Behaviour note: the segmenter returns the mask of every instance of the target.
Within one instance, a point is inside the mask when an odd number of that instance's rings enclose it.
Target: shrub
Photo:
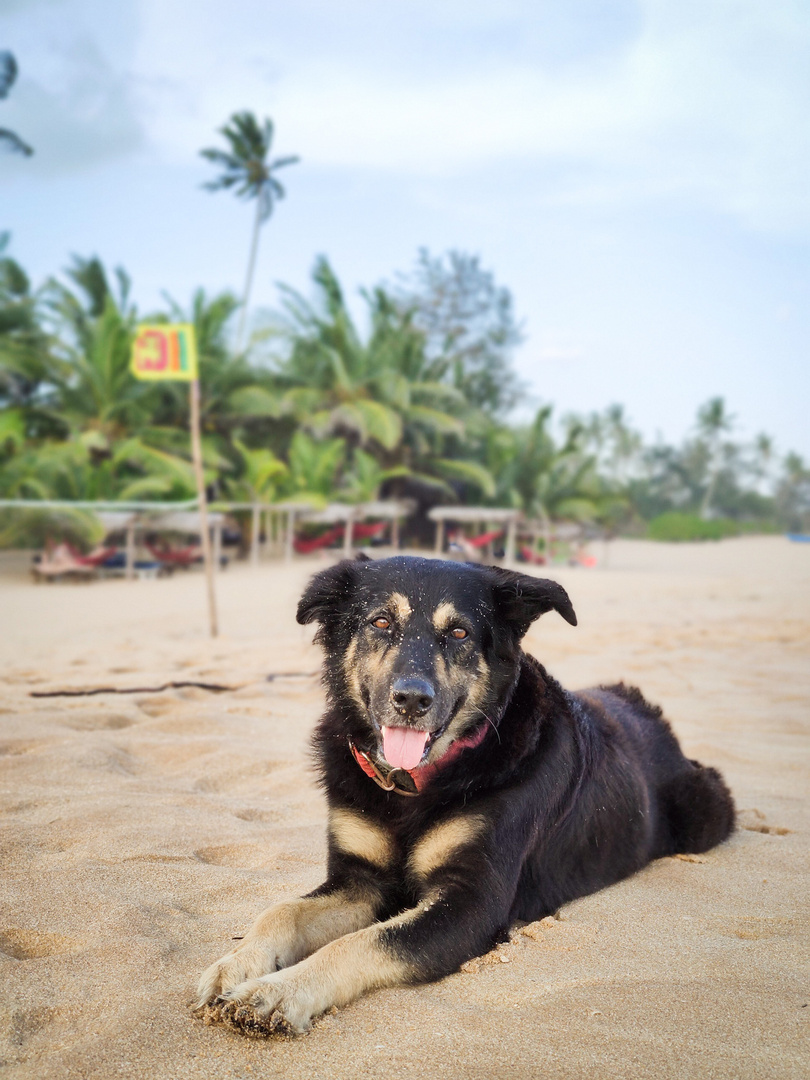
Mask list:
[[[740,524],[728,518],[704,519],[695,514],[676,511],[669,511],[658,516],[649,522],[647,534],[651,540],[677,542],[704,540],[719,540],[725,537],[737,535],[741,532]]]

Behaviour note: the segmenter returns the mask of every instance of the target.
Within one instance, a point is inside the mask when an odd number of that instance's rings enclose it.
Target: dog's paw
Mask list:
[[[198,985],[196,1009],[202,1009],[223,995],[247,981],[275,971],[284,964],[272,942],[262,939],[244,940],[238,948],[226,954],[203,972]]]
[[[214,1004],[219,1006],[222,1021],[252,1036],[265,1036],[273,1034],[301,1034],[310,1028],[313,1017],[322,1011],[312,994],[301,981],[283,971],[256,979],[248,980],[221,995]]]

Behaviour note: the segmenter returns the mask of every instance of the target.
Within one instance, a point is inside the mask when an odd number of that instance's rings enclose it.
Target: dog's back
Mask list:
[[[554,766],[557,776],[569,762],[569,784],[565,804],[550,831],[540,830],[525,860],[511,918],[532,920],[556,911],[564,903],[606,887],[640,870],[653,859],[681,852],[702,852],[724,841],[734,828],[734,803],[718,771],[686,758],[661,709],[648,703],[638,689],[618,684],[574,693],[563,693],[566,706],[544,717],[538,715],[535,722],[571,733],[568,741],[562,740]],[[529,679],[539,676],[545,685],[554,680],[532,660],[526,667]],[[530,797],[541,803],[548,797],[539,785]],[[541,751],[549,763],[549,746]],[[502,730],[509,731],[508,717]]]
[[[577,695],[614,718],[640,747],[646,758],[645,765],[657,810],[657,826],[651,859],[679,853],[701,853],[726,840],[734,828],[735,812],[732,796],[717,770],[685,757],[678,742],[660,708],[649,703],[638,689],[619,683]]]

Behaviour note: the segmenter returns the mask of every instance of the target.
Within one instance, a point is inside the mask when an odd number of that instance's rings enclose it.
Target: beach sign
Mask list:
[[[198,360],[194,327],[190,324],[141,324],[138,328],[133,344],[131,360],[131,369],[136,378],[146,380],[171,380],[194,381],[198,376]]]
[[[207,511],[207,499],[202,458],[200,411],[200,390],[197,349],[194,326],[190,324],[140,324],[133,342],[131,358],[131,371],[138,380],[170,380],[189,382],[189,414],[191,441],[191,453],[194,470],[200,519],[200,530],[207,585],[210,629],[211,637],[219,635],[213,575],[213,561]]]

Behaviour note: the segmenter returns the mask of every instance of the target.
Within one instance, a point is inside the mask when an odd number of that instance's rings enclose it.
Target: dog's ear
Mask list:
[[[498,567],[489,567],[490,572],[495,575],[494,594],[499,611],[523,636],[532,622],[541,615],[554,609],[571,625],[577,625],[577,618],[567,593],[563,587],[556,582],[517,573]]]
[[[317,574],[312,578],[299,603],[297,611],[297,620],[301,625],[316,621],[322,623],[329,617],[336,615],[346,608],[352,596],[356,582],[357,564],[352,560],[344,560]]]

